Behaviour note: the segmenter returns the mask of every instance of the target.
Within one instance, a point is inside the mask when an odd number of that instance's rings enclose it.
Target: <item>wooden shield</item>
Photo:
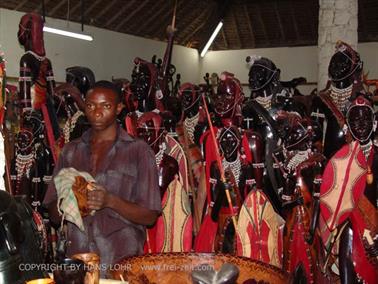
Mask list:
[[[282,267],[282,244],[284,220],[275,211],[266,195],[260,190],[252,190],[245,199],[239,214],[237,236],[237,255],[249,257],[278,267]]]
[[[327,164],[322,179],[323,181],[320,190],[320,205],[322,217],[323,217],[329,230],[332,231],[346,220],[355,207],[365,188],[367,171],[367,162],[358,142],[354,142],[344,145],[330,160]]]

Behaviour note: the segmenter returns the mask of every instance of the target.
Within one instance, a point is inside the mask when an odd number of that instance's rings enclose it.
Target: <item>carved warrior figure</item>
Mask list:
[[[322,220],[320,227],[328,256],[332,260],[333,253],[338,254],[338,262],[329,261],[329,265],[336,264],[339,272],[341,283],[355,283],[359,281],[366,283],[376,283],[377,279],[378,259],[377,247],[378,243],[377,185],[376,172],[378,167],[377,146],[372,143],[372,138],[376,125],[374,111],[369,100],[360,94],[350,105],[346,113],[346,119],[349,130],[353,138],[352,142],[343,146],[329,161],[324,172],[320,195]]]
[[[177,155],[177,145],[172,147],[171,141],[167,139],[162,123],[162,119],[160,115],[152,112],[146,112],[138,120],[138,136],[146,141],[151,146],[155,153],[156,162],[158,169],[159,181],[159,185],[161,192],[163,211],[156,224],[148,233],[149,237],[146,244],[148,252],[186,252],[191,250],[192,236],[192,221],[190,205],[187,189],[185,182],[186,172],[183,176],[180,172],[180,167],[184,166],[184,171],[187,171],[186,164],[186,160],[183,154]]]
[[[55,140],[60,136],[59,128],[52,101],[52,96],[54,92],[55,83],[50,59],[46,58],[43,36],[43,21],[40,15],[34,13],[24,14],[20,21],[18,35],[19,43],[25,48],[25,54],[21,57],[20,64],[19,91],[19,97],[21,110],[21,114],[27,110],[34,109],[43,113],[43,119],[46,126],[47,137],[55,162],[57,158],[57,154],[55,150]]]
[[[66,82],[60,85],[54,89],[55,108],[59,119],[62,120],[64,124],[62,128],[63,130],[64,143],[67,143],[79,137],[89,128],[89,124],[83,112],[85,107],[84,99],[87,92],[95,83],[95,78],[93,73],[90,69],[85,67],[76,66],[74,67],[70,67],[66,69]]]
[[[316,233],[316,227],[319,214],[319,200],[318,200],[324,157],[318,153],[312,151],[312,139],[314,134],[310,119],[301,117],[297,114],[280,111],[277,118],[280,129],[280,135],[283,141],[282,147],[275,151],[275,159],[280,168],[281,178],[283,182],[283,191],[281,197],[283,205],[283,211],[286,221],[285,225],[283,249],[283,268],[291,273],[296,273],[298,266],[302,266],[305,277],[309,283],[317,283],[321,274],[317,264],[321,250],[319,241],[319,237]]]
[[[54,163],[53,162],[50,150],[44,143],[44,125],[39,112],[24,112],[23,126],[17,135],[16,140],[15,154],[11,166],[11,177],[15,196],[16,195],[24,195],[29,203],[36,209],[40,207],[46,191],[48,183],[50,182]]]
[[[311,115],[320,127],[320,132],[318,134],[321,145],[317,147],[321,149],[328,159],[344,144],[352,141],[352,138],[348,132],[348,128],[345,122],[345,113],[350,103],[349,98],[357,92],[362,91],[362,74],[363,64],[358,53],[347,44],[340,41],[336,45],[336,51],[330,61],[328,69],[329,77],[329,81],[325,90],[321,91],[318,96],[314,98]]]

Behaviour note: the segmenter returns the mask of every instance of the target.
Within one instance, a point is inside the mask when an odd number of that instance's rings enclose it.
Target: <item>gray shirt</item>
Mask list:
[[[130,137],[122,128],[118,127],[116,140],[107,154],[105,159],[101,161],[95,177],[96,182],[104,187],[113,194],[117,195],[121,198],[151,210],[161,211],[161,202],[155,158],[153,151],[144,141]],[[138,255],[142,253],[146,235],[145,226],[134,223],[122,217],[111,209],[105,208],[96,212],[94,216],[83,217],[85,232],[80,231],[74,224],[68,222],[68,239],[70,243],[67,253],[68,257],[76,253],[94,252],[100,255],[102,267],[109,268],[109,265],[127,256]],[[80,171],[90,172],[90,129],[79,138],[65,145],[54,170],[53,176],[57,175],[61,168],[72,167]],[[43,204],[47,205],[56,200],[57,196],[54,182],[50,182]]]

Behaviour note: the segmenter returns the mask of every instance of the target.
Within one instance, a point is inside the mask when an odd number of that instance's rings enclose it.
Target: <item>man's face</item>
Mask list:
[[[98,87],[100,88],[95,88],[88,91],[85,102],[85,113],[88,120],[91,125],[92,129],[99,131],[100,130],[104,130],[115,124],[117,116],[122,109],[122,104],[118,101],[116,93],[109,89]]]
[[[214,108],[216,113],[222,117],[229,117],[229,116],[234,108],[236,103],[235,101],[236,95],[236,87],[234,83],[233,82],[225,81],[221,81],[221,82],[218,87],[217,92],[217,93],[214,97]]]
[[[371,133],[373,129],[374,121],[374,116],[371,109],[367,106],[355,106],[350,109],[347,116],[347,122],[350,130],[354,137],[361,142],[365,141],[370,138]]]
[[[148,68],[143,65],[134,68],[132,75],[132,80],[130,86],[131,89],[133,93],[137,98],[140,101],[146,100],[147,98],[150,86],[150,76],[151,76],[148,70]]]
[[[230,158],[234,153],[236,153],[238,145],[239,145],[239,141],[235,133],[230,129],[225,129],[221,134],[219,144],[220,142],[220,147],[226,159]]]

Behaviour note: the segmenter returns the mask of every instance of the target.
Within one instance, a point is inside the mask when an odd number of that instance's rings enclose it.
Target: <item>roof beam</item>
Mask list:
[[[228,49],[228,44],[226,36],[223,28],[222,27],[221,32],[222,37],[224,44],[225,48]],[[214,41],[215,43],[215,39],[216,39],[215,37]]]
[[[274,3],[274,12],[275,12],[278,23],[281,36],[281,40],[282,39],[285,41],[286,38],[282,23],[281,17],[279,11],[278,7],[278,3],[276,0]]]
[[[109,20],[105,25],[105,27],[109,27],[112,24],[122,15],[133,5],[135,1],[131,1],[126,5],[121,8],[123,9],[120,9],[116,15],[115,15],[110,19]]]
[[[238,45],[239,50],[240,49],[242,48],[242,44],[239,31],[238,26],[237,20],[235,15],[234,11],[231,11],[232,20],[234,24],[236,32],[236,37]]]
[[[164,1],[164,3],[163,5],[160,1],[156,1],[154,5],[152,6],[150,10],[153,11],[153,15],[152,16],[147,19],[149,20],[144,21],[142,25],[139,25],[139,26],[135,31],[136,34],[140,33],[139,32],[144,30],[144,28],[149,26],[159,15],[167,8],[166,4],[169,4],[169,1]],[[157,9],[160,5],[160,9],[156,10],[154,9]]]
[[[199,24],[194,30],[187,35],[185,37],[181,42],[185,45],[187,45],[188,41],[202,28],[207,21],[207,16],[206,19],[202,20],[203,16],[209,13],[208,9],[204,9],[201,14],[197,17]]]
[[[108,11],[116,4],[118,0],[112,0],[109,4],[96,15],[95,15],[94,19],[97,20],[99,18],[100,18]]]
[[[296,18],[294,13],[293,2],[294,1],[290,1],[289,4],[290,10],[290,14],[293,24],[295,32],[296,38],[296,40],[300,40],[298,39],[300,38],[299,31]]]
[[[162,33],[164,40],[166,37],[166,20],[172,17],[174,9],[174,5],[171,9],[168,9],[168,12],[162,17],[160,23],[162,24],[160,25],[156,25],[156,28],[152,30],[151,34],[150,35],[154,37],[156,33],[157,33],[161,30],[163,30],[163,33]],[[178,1],[176,11],[176,29],[177,27],[177,17],[179,12],[183,5],[183,3],[190,4],[191,4],[191,1]],[[160,34],[156,36],[159,38],[161,38]],[[169,22],[170,25],[171,23],[171,21],[167,21]]]
[[[51,16],[54,16],[55,12],[56,12],[65,4],[67,4],[67,0],[63,0],[61,1],[56,5],[55,6],[49,13],[46,13]]]
[[[247,6],[244,4],[242,7],[242,8],[244,11],[245,17],[247,21],[247,25],[250,33],[252,45],[250,46],[255,47],[255,36],[253,30],[251,21],[248,10]]]
[[[259,4],[254,4],[254,9],[256,12],[258,20],[259,21],[263,31],[264,35],[265,38],[267,43],[271,42],[270,41],[269,38],[267,34],[266,27],[261,15],[261,10],[260,12]]]
[[[126,17],[115,27],[116,32],[117,31],[121,28],[136,14],[148,3],[148,1],[144,1],[143,4],[141,4]]]
[[[25,0],[23,1],[17,5],[14,9],[14,10],[18,10],[23,7],[26,3],[27,2],[29,1],[27,0]]]

